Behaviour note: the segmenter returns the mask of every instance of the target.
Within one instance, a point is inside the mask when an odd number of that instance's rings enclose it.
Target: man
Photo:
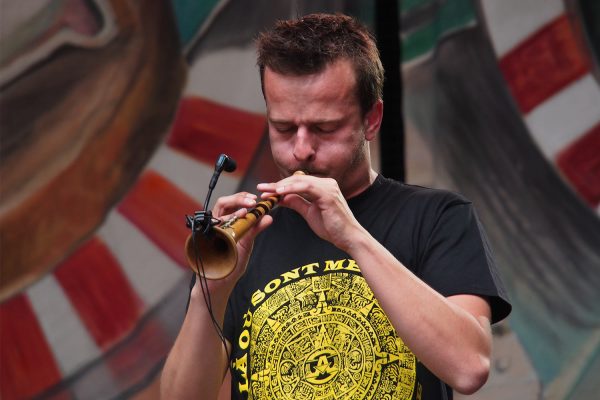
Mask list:
[[[454,193],[407,185],[385,179],[370,168],[369,143],[379,130],[383,112],[382,93],[383,71],[374,41],[364,27],[348,16],[319,14],[281,23],[258,39],[258,62],[266,105],[272,156],[283,178],[278,182],[257,185],[263,197],[281,195],[280,205],[270,216],[266,216],[238,243],[239,261],[233,273],[222,280],[208,281],[213,313],[209,312],[198,284],[192,289],[187,316],[163,372],[161,391],[166,398],[216,398],[229,365],[232,398],[289,399],[362,398],[423,399],[451,399],[452,389],[472,394],[486,382],[490,366],[491,342],[490,322],[504,318],[511,311],[496,277],[494,264],[470,202]],[[242,216],[257,200],[254,194],[240,193],[218,199],[213,212],[218,217]],[[212,319],[225,328],[223,344]]]

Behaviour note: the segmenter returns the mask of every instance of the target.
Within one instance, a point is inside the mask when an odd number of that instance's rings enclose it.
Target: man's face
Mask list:
[[[355,73],[350,62],[346,60],[340,60],[329,65],[320,73],[299,76],[278,74],[266,67],[264,81],[270,142],[274,160],[282,176],[289,176],[299,169],[313,176],[330,177],[336,179],[345,196],[349,197],[364,189],[370,166],[367,142],[373,138],[376,132],[369,122],[370,112],[363,118],[355,89],[356,82]]]

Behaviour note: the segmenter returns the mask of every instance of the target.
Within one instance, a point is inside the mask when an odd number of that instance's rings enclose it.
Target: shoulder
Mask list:
[[[462,194],[448,190],[404,183],[387,178],[381,175],[379,175],[373,186],[377,196],[383,199],[387,199],[397,204],[400,202],[407,207],[416,209],[415,211],[421,210],[426,211],[438,211],[442,212],[454,206],[465,205],[471,206],[472,202]]]
[[[376,229],[386,232],[394,225],[394,231],[400,230],[411,238],[418,237],[420,241],[426,241],[439,223],[448,220],[459,220],[468,221],[472,212],[472,206],[470,201],[460,194],[451,191],[403,183],[379,175],[371,187],[356,198],[351,198],[348,203],[357,220],[366,227],[378,227],[370,229],[371,233]]]

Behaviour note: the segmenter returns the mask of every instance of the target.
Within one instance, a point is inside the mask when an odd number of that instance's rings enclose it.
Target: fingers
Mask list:
[[[240,192],[232,195],[220,197],[213,208],[213,215],[217,218],[223,218],[238,212],[242,209],[250,208],[256,206],[257,195],[246,192]]]
[[[269,215],[265,215],[258,220],[243,237],[239,240],[238,244],[248,252],[251,250],[252,244],[256,236],[265,229],[273,223],[273,218]]]
[[[254,240],[256,236],[270,225],[274,221],[270,215],[265,215],[254,225],[250,229],[237,243],[238,253],[238,263],[236,267],[238,274],[242,274],[245,270],[248,262],[249,257],[252,251]]]
[[[280,201],[280,205],[290,208],[296,211],[302,215],[306,215],[312,203],[299,195],[293,194],[288,194]]]
[[[261,183],[256,188],[264,193],[260,197],[265,198],[274,195],[286,196],[290,194],[295,194],[300,196],[311,203],[317,199],[326,197],[328,194],[337,196],[340,191],[336,181],[331,178],[322,178],[304,175],[293,175],[278,182],[266,183]]]

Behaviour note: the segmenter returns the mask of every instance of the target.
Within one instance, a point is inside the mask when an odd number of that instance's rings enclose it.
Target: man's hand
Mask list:
[[[256,205],[256,195],[246,192],[240,192],[232,195],[220,197],[215,204],[212,212],[214,217],[224,221],[228,220],[235,217],[242,218],[246,215],[247,211]],[[271,224],[272,220],[271,216],[265,215],[237,242],[238,262],[235,269],[232,274],[225,278],[227,281],[232,280],[236,282],[245,271],[250,254],[252,250],[254,240],[257,234]]]
[[[256,187],[263,192],[262,197],[266,198],[274,194],[282,196],[279,205],[293,209],[305,219],[313,231],[321,238],[332,243],[342,250],[347,250],[351,247],[352,239],[356,233],[364,231],[352,213],[335,179],[303,175],[293,175],[275,183],[261,183]]]

